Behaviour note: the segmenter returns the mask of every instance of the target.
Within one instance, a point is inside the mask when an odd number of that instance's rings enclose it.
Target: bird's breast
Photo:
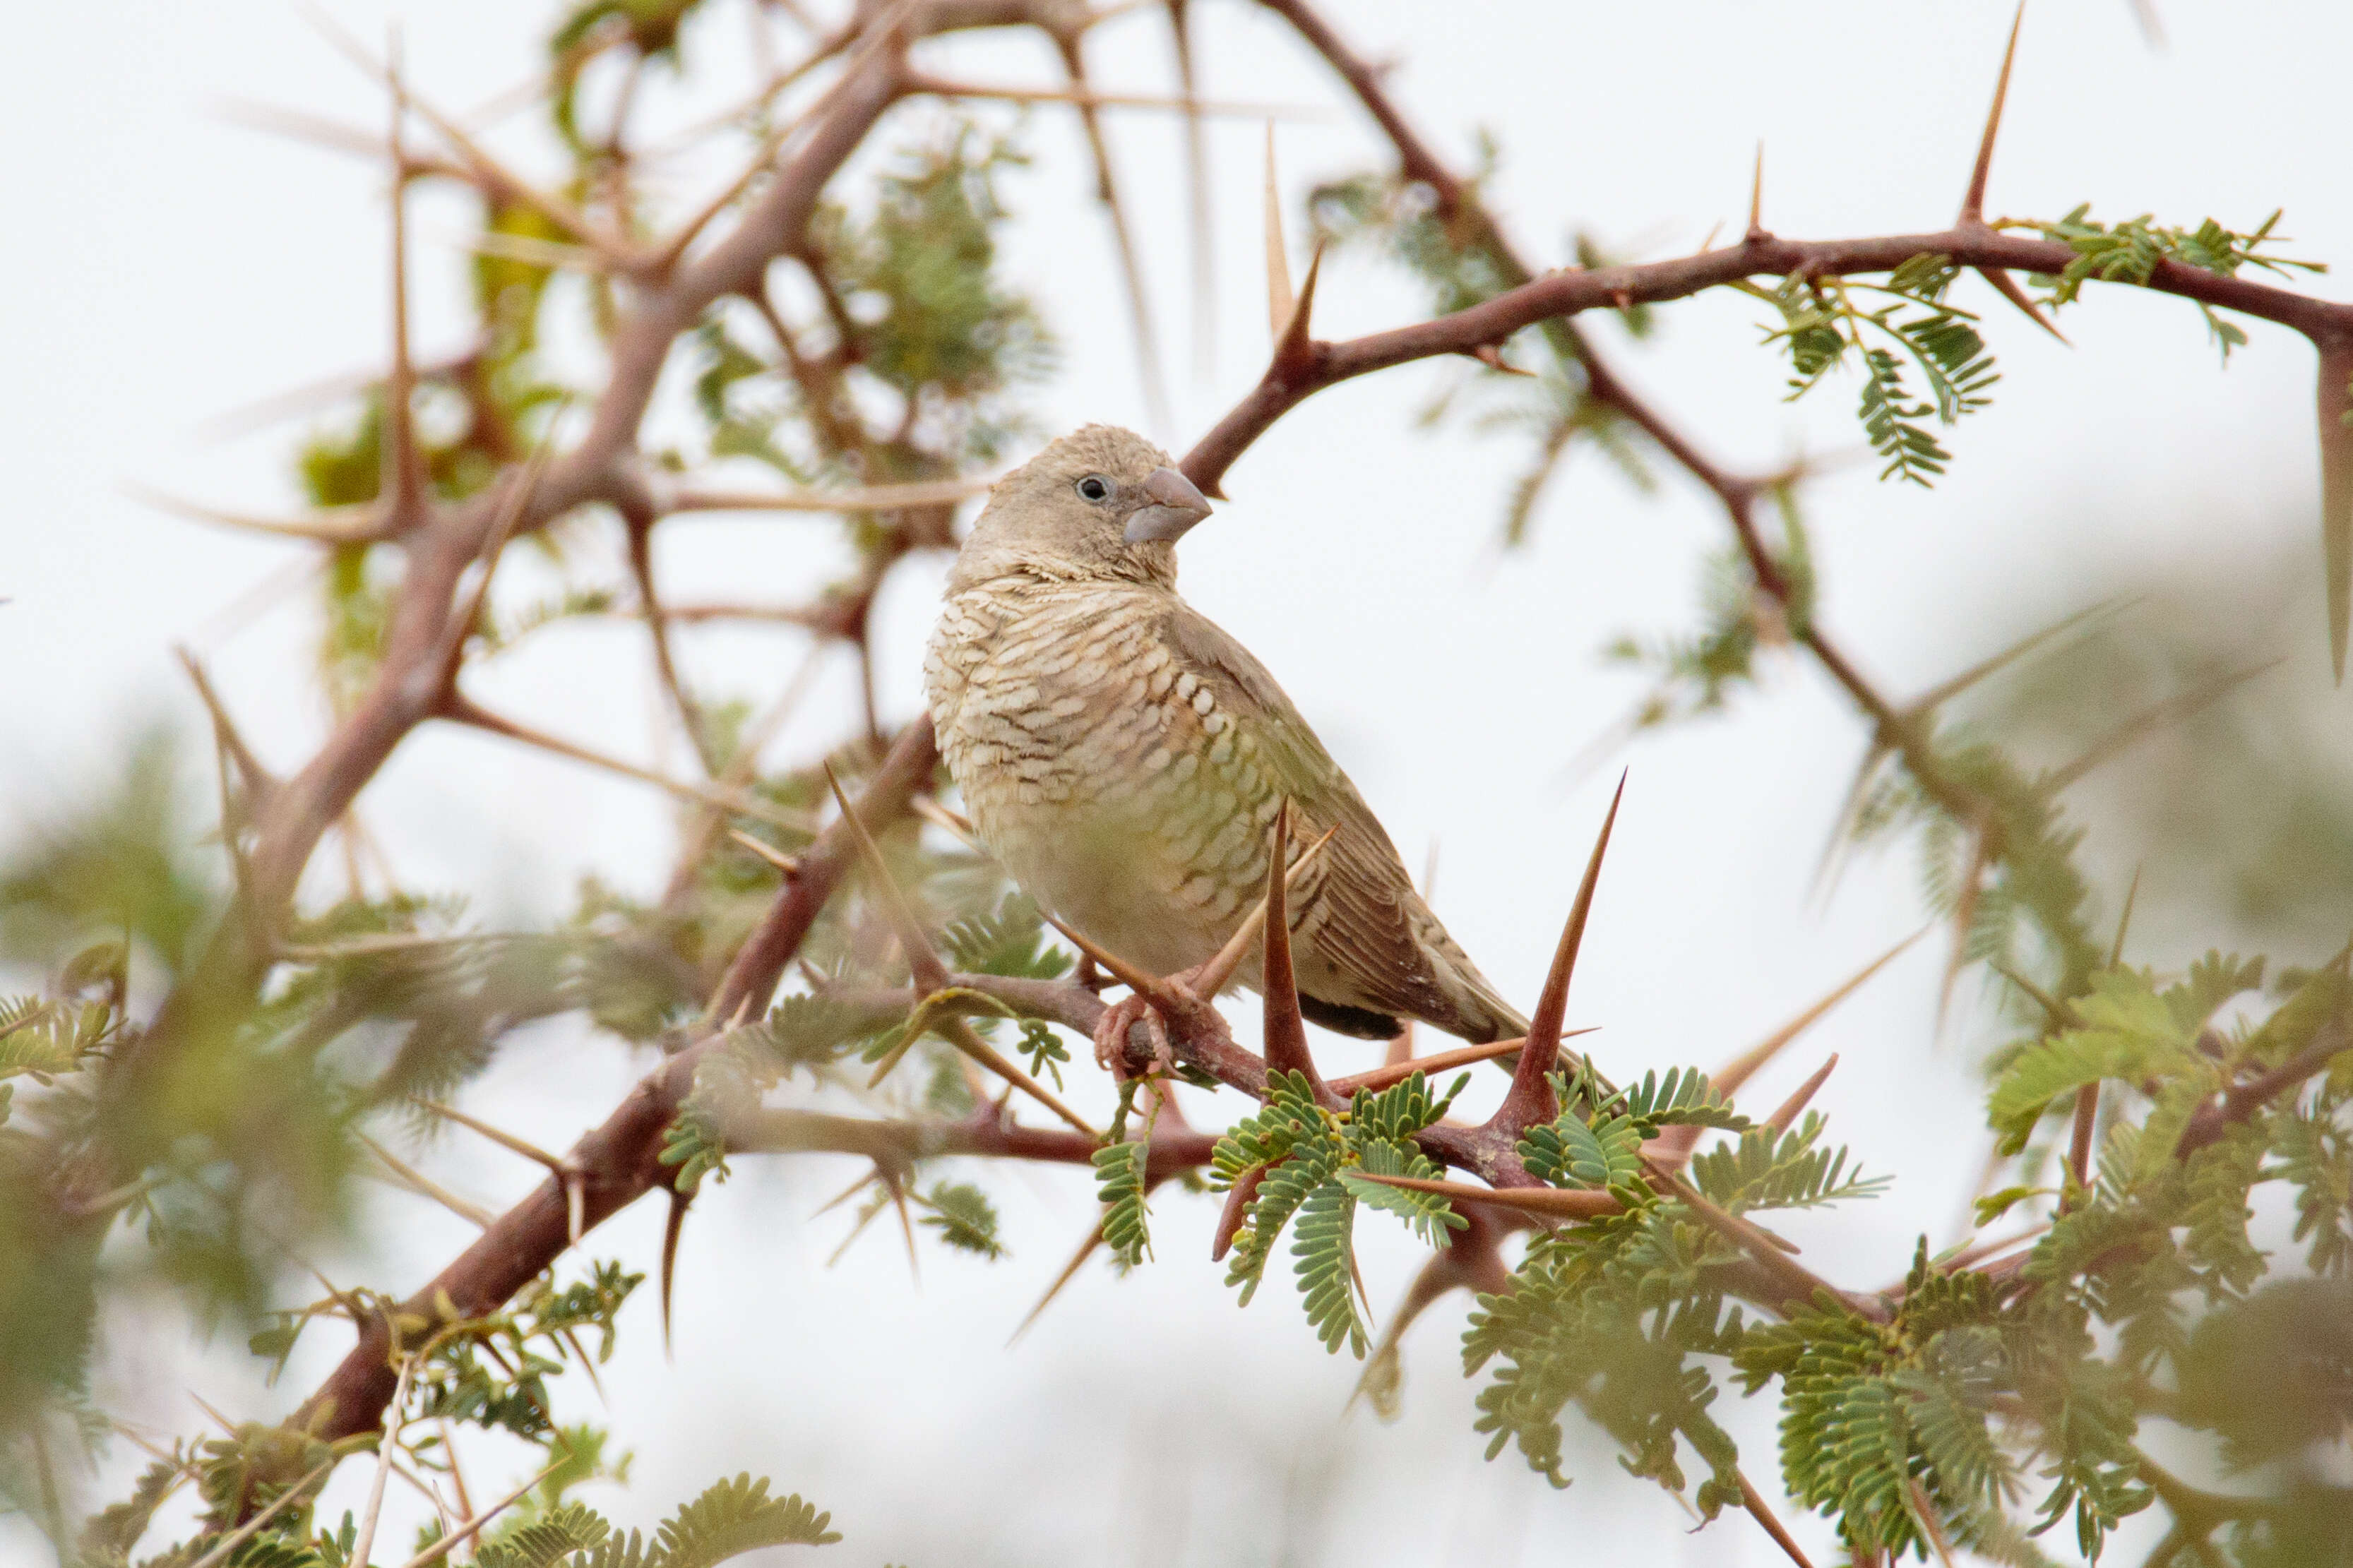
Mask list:
[[[1198,963],[1215,950],[1259,889],[1276,793],[1259,777],[1246,739],[1207,683],[1185,667],[1159,633],[1168,609],[1164,597],[1129,589],[1030,588],[1019,594],[966,593],[950,601],[926,663],[932,709],[944,755],[982,841],[1032,897],[1122,954],[1166,973]]]

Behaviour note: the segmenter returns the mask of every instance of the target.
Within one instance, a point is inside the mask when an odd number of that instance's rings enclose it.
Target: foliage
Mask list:
[[[841,574],[784,618],[853,652],[868,689],[862,730],[768,763],[770,693],[678,668],[645,543],[681,494],[748,470],[803,490],[977,479],[1036,431],[1028,398],[1059,364],[1045,311],[1008,271],[1028,121],[902,111],[738,277],[677,307],[664,279],[725,247],[814,139],[789,82],[711,125],[750,142],[744,180],[688,232],[629,137],[636,93],[702,68],[699,0],[574,0],[551,20],[540,100],[565,163],[541,189],[448,133],[393,182],[456,182],[472,202],[464,352],[319,404],[292,468],[322,527],[311,678],[343,733],[459,709],[456,672],[575,622],[650,620],[661,685],[703,776],[680,784],[676,864],[635,892],[585,880],[568,907],[512,930],[394,879],[342,804],[317,826],[348,852],[339,885],[322,859],[285,910],[251,893],[262,822],[320,780],[269,778],[216,715],[214,779],[196,793],[161,730],[136,738],[106,784],[0,853],[0,1496],[92,1568],[358,1568],[376,1521],[317,1515],[325,1478],[385,1448],[417,1485],[462,1497],[459,1452],[525,1452],[531,1479],[480,1531],[484,1568],[707,1568],[751,1551],[835,1542],[827,1514],[745,1474],[711,1488],[649,1533],[620,1531],[574,1492],[626,1481],[632,1456],[566,1405],[614,1351],[645,1275],[609,1258],[517,1269],[466,1307],[438,1285],[406,1301],[311,1272],[384,1221],[359,1177],[482,1218],[424,1172],[439,1139],[486,1136],[547,1166],[565,1201],[668,1187],[678,1223],[776,1128],[872,1164],[849,1236],[894,1208],[907,1238],[997,1261],[1005,1227],[978,1157],[1033,1155],[1091,1167],[1103,1250],[1122,1271],[1153,1259],[1157,1194],[1225,1193],[1239,1305],[1286,1258],[1314,1342],[1368,1356],[1356,1225],[1373,1209],[1432,1254],[1430,1286],[1481,1285],[1461,1348],[1487,1446],[1567,1486],[1572,1412],[1705,1522],[1755,1497],[1722,1396],[1775,1402],[1778,1483],[1861,1563],[1966,1552],[2016,1565],[2100,1553],[2143,1510],[2165,1516],[2155,1561],[2341,1562],[2353,1517],[2337,1472],[2353,1409],[2353,953],[2343,939],[2343,793],[2316,789],[2263,856],[2308,861],[2290,965],[2215,951],[2175,974],[2128,963],[2086,847],[2106,821],[2065,795],[2087,766],[2205,697],[2089,698],[2103,732],[2067,763],[2032,761],[2033,703],[1954,705],[2009,654],[1906,706],[1877,695],[1827,638],[1822,569],[1799,503],[1804,474],[1716,475],[1609,383],[1596,335],[1650,340],[1665,311],[1636,299],[1483,344],[1431,407],[1525,445],[1499,495],[1503,540],[1525,541],[1560,465],[1589,445],[1645,489],[1672,462],[1727,501],[1736,539],[1705,562],[1696,624],[1613,643],[1649,679],[1626,731],[1715,714],[1760,687],[1770,655],[1802,650],[1860,703],[1870,735],[1836,846],[1908,841],[1955,955],[2003,984],[2005,1041],[1983,1058],[1994,1163],[1976,1217],[2030,1227],[1991,1256],[1917,1247],[1898,1284],[1842,1291],[1767,1226],[1884,1192],[1815,1110],[1753,1119],[1692,1068],[1610,1088],[1588,1061],[1551,1078],[1553,1115],[1470,1129],[1420,1074],[1340,1102],[1306,1073],[1278,1073],[1214,1145],[1207,1184],[1166,1160],[1167,1076],[1126,1080],[1107,1136],[1050,1132],[934,1034],[958,1019],[1060,1090],[1096,994],[1030,900],[955,836],[944,774],[926,782],[928,826],[876,821],[883,868],[955,979],[931,994],[873,877],[794,912],[839,775],[871,778],[881,738],[871,613],[902,560],[954,542],[952,504],[855,502],[826,533]],[[1928,487],[1957,460],[1947,432],[1987,405],[1999,377],[1988,325],[1952,300],[1956,259],[1924,252],[1876,278],[1820,268],[1746,283],[1794,400],[1847,371],[1880,478]],[[381,1429],[328,1439],[322,1408],[163,1443],[121,1500],[91,1510],[57,1479],[119,1436],[104,1328],[126,1306],[237,1336],[274,1377],[317,1324],[389,1337],[376,1373],[400,1378]],[[483,512],[565,422],[553,343],[587,340],[617,363],[673,363],[683,396],[652,437],[514,538],[556,576],[553,590],[426,604],[435,579],[490,583],[486,559],[434,560],[434,530]],[[1318,185],[1307,206],[1320,238],[1405,268],[1441,313],[1471,310],[1534,278],[1486,208],[1501,153],[1484,140],[1470,179],[1436,181],[1422,157]],[[464,1108],[521,1028],[560,1016],[649,1073],[617,1117],[644,1134],[623,1167],[542,1152]],[[2096,285],[2319,269],[2276,254],[2278,214],[2251,231],[2092,220],[2088,205],[2031,229],[2074,258],[2036,283],[2055,310]],[[779,910],[802,918],[784,982],[733,986],[738,954]],[[442,689],[393,666],[420,605],[450,612]],[[1469,1172],[1590,1217],[1545,1216],[1411,1187]],[[1203,1089],[1256,1081],[1215,1053],[1173,1048],[1166,1073]],[[2158,1420],[2207,1445],[2202,1475],[2178,1479],[2147,1453]],[[1591,272],[1633,264],[1580,233],[1563,258]],[[852,69],[872,40],[844,36],[807,64]],[[1393,1341],[1367,1375],[1377,1402],[1395,1394]],[[2225,359],[2244,331],[2200,304]],[[2244,727],[2206,749],[2257,754]]]
[[[2192,230],[2158,225],[2147,214],[2109,226],[2089,218],[2090,204],[2085,202],[2055,222],[2023,225],[2072,247],[2077,254],[2057,276],[2037,276],[2032,281],[2050,290],[2049,302],[2054,307],[2075,303],[2085,281],[2097,280],[2139,285],[2148,283],[2161,263],[2170,262],[2230,278],[2249,266],[2277,274],[2326,272],[2326,265],[2265,254],[2267,247],[2284,242],[2273,233],[2283,214],[2276,210],[2253,230],[2243,234],[2228,229],[2210,216]],[[2201,302],[2199,307],[2225,363],[2232,350],[2247,342],[2244,330],[2217,315],[2213,308]]]
[[[1418,1072],[1378,1094],[1359,1090],[1345,1115],[1324,1110],[1303,1074],[1271,1075],[1265,1106],[1220,1138],[1213,1156],[1213,1190],[1254,1183],[1254,1192],[1232,1240],[1228,1277],[1245,1306],[1254,1295],[1285,1227],[1293,1227],[1293,1274],[1311,1325],[1328,1352],[1345,1345],[1361,1359],[1368,1345],[1355,1300],[1352,1236],[1355,1210],[1360,1200],[1398,1215],[1431,1242],[1465,1224],[1442,1200],[1366,1181],[1360,1173],[1431,1178],[1440,1168],[1412,1145],[1411,1136],[1443,1117],[1453,1096],[1432,1100],[1423,1073]]]
[[[1646,438],[1613,403],[1592,395],[1585,365],[1567,326],[1555,320],[1521,331],[1490,363],[1433,401],[1426,418],[1435,423],[1461,401],[1475,401],[1474,428],[1517,432],[1534,441],[1534,456],[1508,490],[1502,535],[1510,546],[1527,541],[1546,486],[1577,444],[1589,444],[1642,490],[1653,487]],[[1356,175],[1315,186],[1306,205],[1317,233],[1336,247],[1375,250],[1422,280],[1437,312],[1461,311],[1529,279],[1480,207],[1482,194],[1496,172],[1500,149],[1482,137],[1477,167],[1461,184],[1460,201],[1445,210],[1427,184],[1387,173]],[[1608,265],[1613,258],[1587,236],[1577,239],[1578,265]],[[1620,313],[1635,335],[1648,335],[1653,318],[1640,306]]]

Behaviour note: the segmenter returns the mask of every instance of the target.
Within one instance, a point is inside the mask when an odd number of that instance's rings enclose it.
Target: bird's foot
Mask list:
[[[1141,994],[1132,994],[1111,1005],[1099,1020],[1093,1036],[1097,1062],[1112,1072],[1115,1079],[1124,1081],[1130,1075],[1127,1065],[1128,1036],[1133,1025],[1144,1025],[1155,1063],[1163,1074],[1173,1072],[1176,1062],[1166,1022],[1150,1001]]]

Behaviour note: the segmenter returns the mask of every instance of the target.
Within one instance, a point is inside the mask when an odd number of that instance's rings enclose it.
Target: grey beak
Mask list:
[[[1197,487],[1177,471],[1166,467],[1155,469],[1145,480],[1142,489],[1156,504],[1145,506],[1131,513],[1123,534],[1130,545],[1152,542],[1173,542],[1211,513],[1211,506]]]

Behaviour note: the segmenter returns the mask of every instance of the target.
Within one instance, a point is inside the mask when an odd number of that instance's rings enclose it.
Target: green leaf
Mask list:
[[[1328,1352],[1336,1353],[1344,1342],[1359,1361],[1368,1348],[1355,1302],[1351,1232],[1356,1200],[1348,1187],[1336,1180],[1317,1185],[1300,1205],[1292,1248],[1295,1276],[1309,1322]]]
[[[660,1568],[712,1568],[743,1553],[765,1547],[792,1544],[822,1545],[840,1540],[839,1534],[828,1529],[830,1517],[796,1495],[771,1500],[766,1479],[755,1480],[746,1473],[715,1484],[659,1527],[655,1540]]]
[[[972,1184],[936,1184],[923,1201],[932,1210],[921,1223],[938,1231],[944,1244],[994,1261],[1007,1255],[998,1235],[998,1215],[985,1193]]]
[[[1656,1129],[1669,1125],[1688,1125],[1740,1131],[1753,1125],[1748,1118],[1735,1111],[1699,1068],[1670,1068],[1662,1079],[1654,1069],[1646,1072],[1641,1080],[1621,1092],[1623,1114],[1644,1128],[1643,1137],[1656,1136]]]
[[[563,1505],[542,1519],[528,1522],[495,1540],[484,1542],[474,1560],[479,1568],[552,1568],[568,1554],[595,1548],[611,1532],[608,1521],[593,1510],[576,1502]]]
[[[1634,1185],[1641,1179],[1641,1132],[1629,1118],[1613,1115],[1600,1117],[1590,1126],[1570,1111],[1547,1126],[1532,1127],[1518,1147],[1521,1157],[1530,1172],[1559,1186],[1609,1189]]]
[[[1404,1189],[1362,1179],[1358,1172],[1433,1181],[1443,1174],[1442,1169],[1409,1142],[1377,1138],[1357,1144],[1358,1164],[1353,1169],[1344,1168],[1338,1179],[1359,1203],[1403,1217],[1420,1239],[1432,1246],[1443,1245],[1449,1231],[1466,1228],[1469,1222],[1454,1211],[1449,1200],[1440,1194]]]
[[[1121,1268],[1132,1268],[1151,1256],[1145,1183],[1150,1145],[1144,1142],[1112,1142],[1095,1150],[1091,1157],[1096,1174],[1103,1237]]]
[[[729,1176],[724,1139],[718,1128],[690,1100],[666,1131],[658,1158],[659,1163],[678,1168],[672,1184],[679,1194],[692,1194],[706,1176],[722,1184]]]
[[[971,914],[950,923],[939,936],[941,950],[955,970],[1024,978],[1054,979],[1068,972],[1071,958],[1060,949],[1046,946],[1043,919],[1035,903],[1024,894],[1008,894],[995,910]]]
[[[1891,1177],[1866,1177],[1848,1168],[1849,1151],[1817,1146],[1827,1123],[1819,1112],[1809,1111],[1788,1131],[1777,1134],[1769,1126],[1751,1127],[1736,1143],[1695,1154],[1689,1165],[1690,1181],[1708,1198],[1735,1214],[1754,1210],[1808,1207],[1876,1195],[1888,1185]]]

